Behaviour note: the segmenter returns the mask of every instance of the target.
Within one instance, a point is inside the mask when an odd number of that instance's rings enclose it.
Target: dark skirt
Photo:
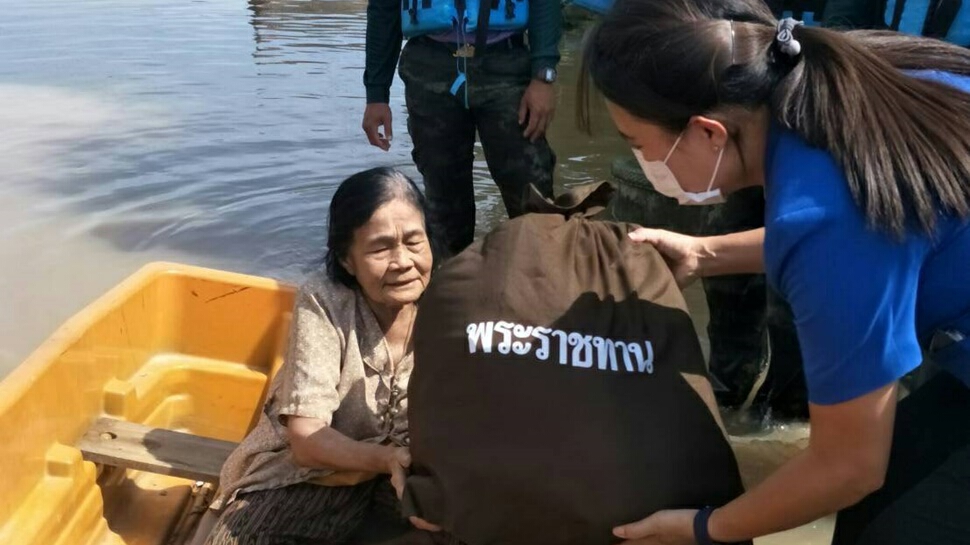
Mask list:
[[[898,404],[890,461],[884,486],[857,504],[838,513],[833,545],[893,545],[912,544],[953,545],[970,543],[970,389],[947,372],[940,372]]]
[[[380,478],[353,486],[329,487],[306,483],[293,485],[278,489],[241,494],[225,508],[207,540],[205,545],[322,545],[390,543],[399,544],[435,543],[440,537],[413,530],[401,514],[399,501],[387,478]]]

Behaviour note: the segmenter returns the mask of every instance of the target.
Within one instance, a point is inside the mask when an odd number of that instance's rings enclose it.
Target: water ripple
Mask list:
[[[389,154],[368,146],[358,127],[365,101],[362,80],[366,23],[366,0],[202,0],[182,3],[164,0],[49,0],[7,6],[0,27],[0,123],[6,130],[0,145],[0,169],[4,190],[32,191],[43,218],[68,220],[67,236],[97,236],[121,251],[188,252],[209,263],[270,275],[293,274],[322,253],[327,205],[339,180],[358,170],[380,164],[398,165],[413,175],[400,81],[391,92],[398,138]],[[561,159],[558,176],[567,183],[576,183],[605,172],[601,143],[575,137],[569,122],[558,121],[551,139]],[[473,173],[479,212],[478,233],[486,231],[505,214],[479,149]],[[571,108],[568,83],[560,109]],[[19,228],[0,226],[0,234]]]

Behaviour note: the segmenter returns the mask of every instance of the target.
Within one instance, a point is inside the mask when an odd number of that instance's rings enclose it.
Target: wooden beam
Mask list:
[[[110,466],[123,467],[218,484],[221,467],[229,455],[237,447],[236,443],[157,428],[153,428],[130,422],[109,418],[99,418],[81,438],[77,445],[85,460]]]

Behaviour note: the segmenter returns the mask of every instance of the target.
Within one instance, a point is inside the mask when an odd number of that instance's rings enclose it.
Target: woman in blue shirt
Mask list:
[[[808,448],[755,488],[726,505],[658,512],[614,530],[630,543],[702,544],[740,541],[791,528],[839,511],[835,543],[967,543],[970,537],[970,93],[970,52],[942,42],[884,32],[845,33],[802,26],[790,19],[776,21],[761,0],[620,0],[590,34],[585,47],[580,122],[588,126],[588,80],[604,95],[610,114],[657,190],[686,204],[709,204],[744,186],[764,185],[766,193],[765,229],[719,237],[697,238],[644,229],[633,237],[657,245],[683,283],[696,276],[763,271],[794,309],[810,396],[811,438]],[[944,370],[897,404],[899,379],[920,365],[926,354]]]

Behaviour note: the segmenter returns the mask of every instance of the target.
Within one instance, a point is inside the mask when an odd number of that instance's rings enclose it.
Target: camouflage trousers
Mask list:
[[[709,369],[715,382],[715,393],[721,406],[734,409],[748,409],[738,417],[763,420],[768,414],[785,418],[807,418],[807,393],[799,345],[790,306],[767,284],[765,274],[742,274],[703,278],[703,285],[709,316],[707,329],[710,345]],[[613,218],[655,228],[661,228],[697,236],[712,236],[764,227],[765,198],[762,188],[747,188],[730,195],[724,204],[709,206],[679,206],[676,201],[658,194],[647,181],[635,158],[625,157],[614,162],[613,173],[618,182],[618,194],[611,205]]]
[[[532,79],[529,49],[518,40],[507,40],[488,46],[485,53],[468,59],[453,57],[454,47],[422,37],[408,40],[401,56],[398,72],[405,84],[405,95],[408,114],[408,129],[413,142],[413,159],[423,178],[432,217],[432,225],[449,254],[458,253],[473,241],[476,216],[476,202],[473,185],[474,145],[477,131],[489,170],[500,191],[509,217],[514,217],[523,213],[523,198],[530,183],[546,195],[551,197],[556,156],[543,137],[533,143],[523,136],[524,127],[518,123],[518,109],[525,90]],[[453,95],[451,91],[460,67],[466,72],[466,83]]]
[[[783,418],[807,418],[807,393],[799,345],[791,309],[783,297],[768,285],[764,274],[734,275],[704,278],[703,283],[710,314],[708,330],[711,343],[710,371],[728,387],[728,391],[717,393],[721,405],[735,408],[749,405],[759,413],[770,413]],[[749,188],[731,195],[722,206],[700,207],[701,223],[698,234],[704,236],[718,235],[764,227],[764,194],[762,188]]]

